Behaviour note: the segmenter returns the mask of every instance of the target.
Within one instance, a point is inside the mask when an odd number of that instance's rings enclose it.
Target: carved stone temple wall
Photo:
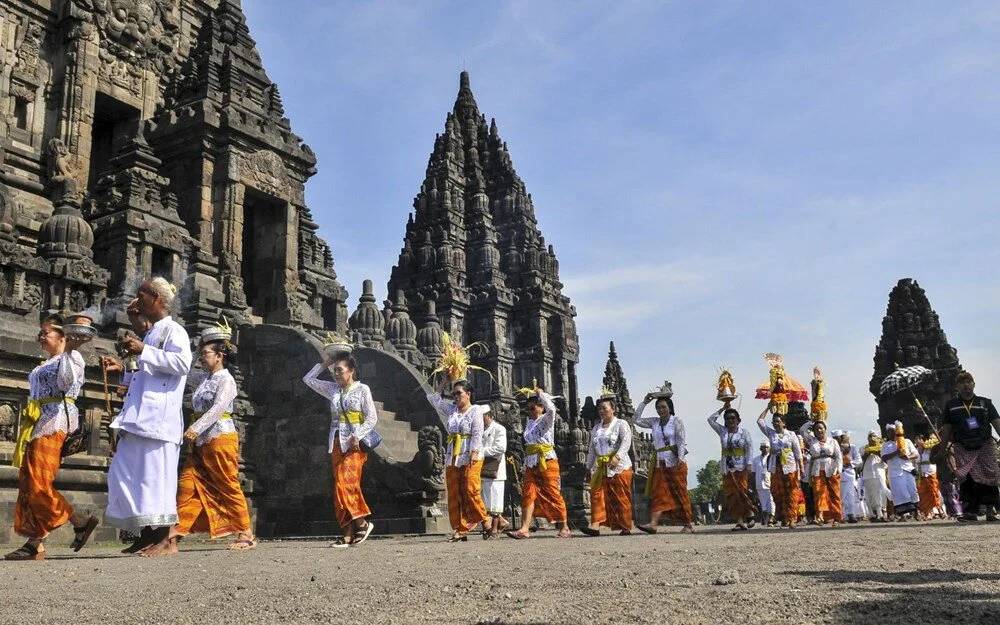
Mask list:
[[[9,0],[0,5],[0,324],[0,540],[8,541],[18,472],[9,466],[21,408],[27,398],[27,376],[41,354],[34,340],[40,316],[49,310],[91,311],[101,334],[82,351],[87,362],[87,382],[78,404],[95,427],[109,423],[97,359],[100,349],[111,351],[117,334],[127,325],[123,308],[143,279],[160,274],[180,287],[176,313],[193,337],[224,315],[233,325],[241,356],[232,370],[244,388],[234,414],[243,441],[243,484],[253,503],[262,502],[261,534],[327,531],[315,518],[281,524],[275,506],[317,510],[315,484],[304,478],[277,492],[283,472],[330,473],[324,447],[330,409],[313,399],[275,404],[273,397],[311,395],[299,379],[319,353],[314,338],[328,330],[348,332],[347,293],[337,280],[330,246],[319,237],[303,188],[316,169],[316,155],[291,129],[277,86],[268,78],[238,0]],[[404,354],[379,353],[361,378],[371,385],[393,440],[380,454],[371,477],[382,482],[376,513],[400,531],[430,531],[441,513],[437,506],[441,424],[428,416],[421,373],[408,365]],[[96,427],[86,453],[68,458],[57,482],[75,504],[102,510],[109,448],[105,427]],[[404,347],[416,345],[418,331],[406,315],[408,302],[394,306],[388,334]],[[419,307],[420,333],[433,333],[433,312]],[[296,406],[310,414],[293,426]],[[268,379],[263,370],[289,379]]]

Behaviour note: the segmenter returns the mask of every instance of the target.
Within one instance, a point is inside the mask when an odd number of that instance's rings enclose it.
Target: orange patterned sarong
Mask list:
[[[28,445],[19,472],[19,488],[15,508],[14,529],[16,533],[27,538],[38,539],[44,538],[52,531],[69,521],[73,511],[72,507],[61,493],[54,488],[54,482],[60,466],[62,445],[67,435],[64,431],[33,439]]]
[[[448,466],[446,472],[447,495],[450,525],[454,531],[464,533],[469,531],[488,517],[481,495],[481,479],[480,474],[483,460],[479,459],[462,467]]]
[[[943,506],[938,477],[936,474],[925,476],[921,476],[918,480],[918,506],[921,513],[926,518],[932,516],[937,508]]]
[[[799,482],[798,473],[785,474],[780,469],[773,472],[771,481],[772,493],[775,504],[775,509],[781,521],[794,523],[798,521],[799,513],[798,509],[801,492]]]
[[[533,518],[543,518],[553,523],[560,522],[565,523],[567,519],[567,509],[561,493],[561,478],[558,460],[550,459],[546,461],[546,468],[543,472],[539,465],[525,469],[522,491],[522,510],[533,504]]]
[[[814,503],[817,519],[839,522],[842,517],[842,509],[840,475],[826,476],[822,474],[811,478],[811,482]]]
[[[367,460],[368,455],[366,451],[349,449],[346,454],[341,451],[339,437],[335,439],[331,456],[334,487],[334,509],[336,518],[343,531],[347,532],[353,520],[369,516],[371,512],[365,500],[362,490],[361,483],[363,467]]]
[[[685,525],[693,524],[693,515],[687,485],[688,466],[683,462],[675,466],[667,468],[658,465],[651,476],[646,477],[651,480],[650,513],[665,513],[677,521]]]
[[[632,526],[632,513],[631,490],[633,473],[630,468],[612,477],[604,477],[600,488],[591,491],[591,522],[607,526],[614,530],[629,530]]]
[[[723,474],[723,489],[725,509],[730,517],[735,521],[739,521],[752,518],[754,514],[753,504],[748,491],[749,485],[749,470],[727,472]]]
[[[234,533],[249,532],[251,527],[248,505],[239,481],[239,445],[238,434],[226,433],[202,445],[195,445],[188,455],[178,480],[177,507],[178,520],[177,531],[182,536],[192,533],[208,533],[211,538],[220,538]]]

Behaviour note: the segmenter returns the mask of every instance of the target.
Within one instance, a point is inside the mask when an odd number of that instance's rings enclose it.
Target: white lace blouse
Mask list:
[[[35,425],[32,437],[34,439],[60,432],[73,432],[79,427],[79,412],[74,403],[61,401],[64,393],[67,399],[74,400],[79,396],[84,382],[85,363],[81,354],[74,350],[49,358],[29,373],[29,399],[37,400],[51,398],[59,399],[41,406],[41,415]]]
[[[234,401],[238,394],[238,388],[235,380],[229,371],[224,368],[210,375],[205,375],[203,379],[192,394],[192,406],[195,412],[203,414],[188,427],[199,435],[194,442],[199,446],[209,442],[222,434],[236,433],[236,428],[232,418],[222,419],[223,414],[232,413]]]
[[[543,391],[538,391],[538,397],[544,409],[543,414],[535,419],[529,418],[525,426],[523,437],[525,445],[554,445],[554,423],[556,412],[556,407],[552,401],[551,396]],[[526,454],[523,461],[523,466],[527,469],[537,466],[539,459],[537,454]],[[557,455],[554,448],[545,454],[545,460],[556,459]]]
[[[459,412],[453,402],[444,398],[439,393],[429,393],[426,397],[440,415],[447,420],[447,433],[449,438],[446,442],[446,456],[445,461],[447,466],[461,467],[470,463],[471,451],[481,451],[484,427],[483,415],[491,410],[488,405],[471,404],[464,412]],[[461,447],[458,456],[454,454],[455,444],[452,439],[457,436],[461,438]]]
[[[592,430],[590,445],[587,458],[587,466],[589,471],[594,471],[598,456],[602,456],[615,453],[619,461],[616,467],[606,466],[606,477],[613,477],[624,471],[632,468],[632,463],[629,457],[629,451],[632,445],[632,436],[630,424],[616,417],[606,426],[599,420]]]
[[[334,381],[322,380],[318,378],[324,367],[321,363],[314,366],[303,378],[303,382],[316,392],[329,400],[332,410],[331,423],[328,436],[328,453],[333,453],[335,442],[338,436],[341,452],[346,454],[349,450],[350,440],[352,436],[360,440],[366,437],[376,426],[378,419],[377,410],[369,387],[365,384],[356,381],[346,390]],[[362,413],[362,424],[351,424],[346,417],[345,411]]]

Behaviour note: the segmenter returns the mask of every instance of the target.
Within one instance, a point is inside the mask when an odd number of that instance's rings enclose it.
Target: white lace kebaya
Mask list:
[[[192,395],[192,406],[195,412],[202,415],[188,427],[198,434],[194,444],[200,446],[211,441],[223,434],[236,433],[235,425],[231,417],[234,401],[238,394],[238,388],[235,380],[229,371],[224,368],[214,373],[205,376]],[[222,417],[228,415],[227,419]]]
[[[587,466],[589,471],[593,472],[599,456],[616,455],[619,461],[616,467],[606,464],[606,477],[611,478],[633,467],[629,455],[632,443],[632,435],[630,426],[624,420],[614,417],[608,425],[604,427],[603,422],[598,421],[591,433],[591,440],[587,458]]]
[[[665,426],[661,424],[659,415],[655,412],[649,416],[641,416],[648,402],[642,402],[635,408],[635,422],[637,426],[651,429],[654,447],[657,451],[657,464],[672,468],[685,460],[687,454],[686,441],[686,430],[682,420],[676,415],[671,415]]]
[[[303,378],[303,382],[316,392],[329,400],[333,413],[328,438],[328,453],[333,453],[335,440],[339,436],[340,451],[346,454],[349,450],[350,440],[352,436],[360,440],[366,437],[376,426],[378,419],[377,410],[369,387],[365,384],[355,381],[348,389],[342,389],[340,385],[333,381],[322,380],[318,377],[325,367],[321,363],[314,366]],[[357,424],[351,424],[347,413],[361,413],[363,422]]]
[[[83,358],[79,352],[72,350],[49,358],[41,364],[33,369],[29,376],[29,399],[58,399],[58,401],[49,401],[40,407],[41,415],[35,425],[31,440],[59,432],[72,432],[78,428],[79,412],[74,402],[81,390],[85,378],[84,374],[85,364]],[[63,392],[69,401],[62,402]]]
[[[488,405],[471,404],[464,412],[459,412],[454,403],[444,398],[439,393],[430,393],[426,396],[436,410],[443,418],[447,419],[446,466],[462,467],[470,463],[471,451],[481,451],[484,426],[483,415],[491,410]],[[456,457],[454,451],[457,445],[460,450]]]
[[[537,395],[543,407],[544,411],[542,415],[536,418],[527,420],[523,434],[525,447],[532,445],[553,446],[552,450],[548,451],[544,456],[546,460],[556,459],[557,455],[554,448],[554,422],[557,409],[552,401],[551,395],[539,390]],[[539,461],[538,454],[525,454],[523,462],[524,469],[528,469],[537,466]]]

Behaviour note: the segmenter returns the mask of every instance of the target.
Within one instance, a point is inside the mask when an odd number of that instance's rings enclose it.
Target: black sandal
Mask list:
[[[99,520],[94,516],[90,516],[84,526],[80,527],[73,526],[75,537],[70,546],[74,552],[79,552],[87,543],[89,539],[99,524]]]
[[[600,531],[596,529],[590,528],[589,526],[585,526],[579,528],[582,533],[588,536],[592,537],[596,537],[600,535]]]
[[[658,530],[654,527],[647,525],[635,525],[641,531],[648,534],[657,534]]]
[[[28,542],[16,550],[5,555],[3,559],[10,561],[38,561],[45,559],[45,552],[38,549],[38,547]]]

